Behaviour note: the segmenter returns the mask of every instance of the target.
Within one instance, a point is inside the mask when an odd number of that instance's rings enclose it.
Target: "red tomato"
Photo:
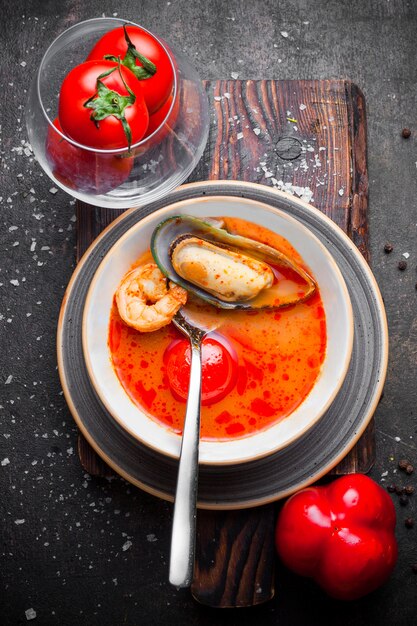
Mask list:
[[[237,356],[232,346],[223,338],[217,335],[218,340],[210,337],[203,340],[202,349],[202,404],[206,405],[215,403],[225,397],[234,386],[237,378]],[[174,396],[183,400],[187,400],[190,374],[191,351],[188,340],[174,340],[165,351],[164,358],[168,380]]]
[[[173,101],[173,93],[171,95],[162,107],[154,114],[150,115],[148,128],[145,135],[145,138],[149,136],[160,127],[164,121],[164,124],[155,136],[155,143],[164,139],[175,127],[179,110],[179,97],[176,98],[170,113],[169,112]],[[169,116],[167,118],[168,112]]]
[[[59,119],[64,132],[72,139],[83,145],[99,149],[116,149],[126,147],[141,140],[147,130],[149,119],[149,115],[143,96],[141,84],[128,69],[111,61],[91,61],[79,65],[69,72],[62,84],[59,100]],[[118,118],[116,114],[124,117],[131,131],[131,137],[129,142],[122,120]],[[114,68],[112,73],[100,79],[100,87],[97,78]],[[99,86],[104,95],[94,98]],[[92,108],[100,105],[100,111]],[[106,116],[102,119],[101,112]],[[91,119],[94,115],[98,119]],[[113,103],[118,100],[117,106]]]
[[[276,530],[276,545],[278,553],[284,563],[296,573],[313,578],[330,595],[341,600],[353,600],[361,597],[376,589],[386,581],[392,572],[397,559],[397,545],[394,532],[396,521],[395,508],[389,495],[373,480],[361,474],[352,474],[338,479],[327,486],[305,488],[287,500],[279,514]]]
[[[169,113],[173,99],[173,93],[171,95],[162,107],[155,113],[149,117],[149,124],[148,129],[144,138],[145,142],[144,144],[137,147],[133,151],[135,156],[141,156],[147,152],[150,149],[161,143],[174,130],[179,112],[179,97],[176,98],[170,113]],[[152,139],[148,139],[148,137],[157,130]],[[164,122],[162,126],[160,125]]]
[[[121,185],[128,177],[133,165],[133,157],[114,156],[87,151],[73,145],[50,127],[48,131],[46,142],[46,155],[54,176],[64,184],[73,189],[80,191],[98,193],[105,193]],[[62,129],[57,117],[54,122],[54,126],[62,133]]]
[[[127,26],[126,30],[129,38],[135,49],[155,66],[156,70],[153,75],[144,73],[144,64],[129,50],[123,27],[117,28],[105,34],[97,43],[87,57],[87,61],[102,59],[108,55],[120,58],[122,63],[134,72],[140,80],[143,87],[145,100],[150,114],[154,113],[166,102],[172,91],[174,76],[172,65],[169,57],[162,45],[150,34],[136,26]],[[140,78],[145,74],[148,78]]]

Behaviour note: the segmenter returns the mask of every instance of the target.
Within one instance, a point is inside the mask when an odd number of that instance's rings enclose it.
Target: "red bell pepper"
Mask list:
[[[281,559],[288,568],[301,575],[313,578],[328,594],[338,599],[353,600],[370,593],[386,581],[394,568],[397,558],[397,545],[394,533],[396,518],[394,505],[389,495],[373,480],[361,474],[354,474],[338,478],[328,486],[306,488],[289,498],[284,505],[279,515],[276,528],[276,548]]]

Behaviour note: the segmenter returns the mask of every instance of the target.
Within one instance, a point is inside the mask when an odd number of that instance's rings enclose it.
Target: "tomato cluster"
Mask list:
[[[63,81],[59,96],[58,116],[49,130],[46,142],[47,155],[55,176],[70,187],[88,192],[104,193],[118,186],[129,176],[133,162],[132,145],[152,135],[169,113],[173,99],[174,72],[170,58],[164,47],[148,32],[136,26],[123,26],[107,32],[96,44],[85,61],[71,70]],[[82,145],[99,151],[97,152],[85,150],[64,139],[61,134]],[[100,152],[104,150],[119,150],[125,148],[126,153],[115,156]],[[160,132],[155,140],[162,140]]]

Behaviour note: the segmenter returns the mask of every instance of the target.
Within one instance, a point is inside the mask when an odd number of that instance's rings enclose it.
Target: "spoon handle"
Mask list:
[[[200,411],[202,366],[201,365],[201,338],[197,340],[191,340],[191,365],[189,391],[185,417],[178,474],[173,518],[170,561],[169,582],[177,587],[186,587],[190,586],[193,574],[196,525],[196,510],[198,479],[198,454],[200,431]]]

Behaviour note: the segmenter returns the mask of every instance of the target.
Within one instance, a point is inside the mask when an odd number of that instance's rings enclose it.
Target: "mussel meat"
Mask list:
[[[257,296],[261,290],[271,287],[274,281],[274,274],[271,268],[263,262],[238,252],[227,250],[198,237],[185,235],[181,238],[176,239],[171,246],[170,254],[173,267],[179,276],[226,302],[235,302],[251,300]]]
[[[163,273],[171,280],[208,302],[220,308],[245,309],[258,309],[265,308],[276,309],[303,301],[310,297],[316,289],[316,284],[306,271],[281,252],[271,247],[246,237],[232,234],[220,227],[212,220],[205,221],[186,215],[182,215],[169,218],[160,223],[153,232],[151,243],[151,251],[155,261]]]

